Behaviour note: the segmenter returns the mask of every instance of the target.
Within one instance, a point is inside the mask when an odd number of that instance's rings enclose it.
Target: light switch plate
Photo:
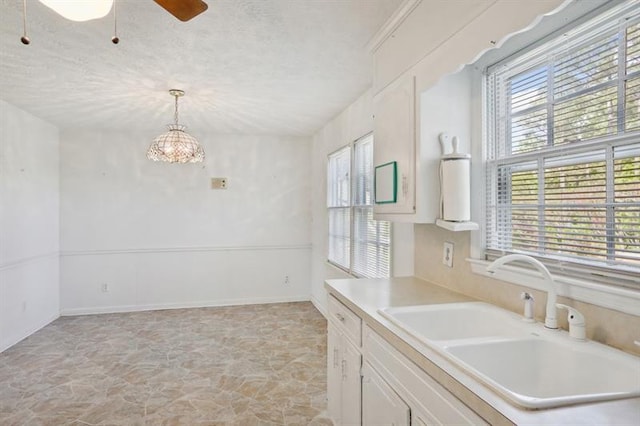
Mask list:
[[[211,178],[211,188],[214,189],[227,189],[227,178]]]
[[[451,242],[446,242],[444,243],[443,254],[443,264],[451,268],[453,267],[453,262],[454,244]]]

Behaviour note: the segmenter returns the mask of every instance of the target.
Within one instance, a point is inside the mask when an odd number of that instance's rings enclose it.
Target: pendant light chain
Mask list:
[[[26,0],[24,0],[23,3],[23,35],[26,36],[27,34],[27,9]]]
[[[111,40],[113,44],[118,44],[120,40],[119,39],[117,31],[117,2],[118,1],[114,0],[113,5],[114,25],[114,34]]]
[[[27,34],[27,9],[26,0],[23,0],[23,35],[21,38],[21,42],[26,45],[30,45],[30,40]]]
[[[175,104],[174,117],[174,121],[177,126],[178,124],[178,101],[179,95],[177,94],[173,96],[175,96]]]

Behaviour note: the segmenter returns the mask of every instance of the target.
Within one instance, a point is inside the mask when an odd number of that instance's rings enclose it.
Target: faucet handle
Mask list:
[[[569,335],[573,338],[577,340],[586,340],[586,323],[584,315],[574,308],[563,304],[557,303],[556,307],[561,309],[565,309],[568,311]]]

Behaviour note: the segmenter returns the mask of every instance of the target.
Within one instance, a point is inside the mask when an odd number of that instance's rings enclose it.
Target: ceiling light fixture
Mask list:
[[[63,17],[72,21],[81,22],[103,18],[113,9],[114,13],[114,34],[111,40],[113,44],[118,44],[120,40],[117,34],[116,0],[39,0],[42,4],[51,9]],[[158,4],[175,17],[184,22],[191,20],[208,9],[208,5],[203,0],[153,0]],[[23,34],[21,38],[21,42],[26,45],[30,45],[31,41],[27,34],[27,0],[23,0]]]
[[[186,127],[178,123],[178,98],[184,96],[184,91],[176,89],[172,89],[168,93],[175,97],[174,124],[168,125],[169,131],[155,138],[153,142],[147,151],[147,156],[150,160],[157,161],[164,161],[174,163],[189,163],[202,162],[204,159],[204,151],[195,138],[184,131]]]
[[[111,10],[114,0],[38,0],[43,4],[65,18],[74,21],[81,22],[105,17]]]

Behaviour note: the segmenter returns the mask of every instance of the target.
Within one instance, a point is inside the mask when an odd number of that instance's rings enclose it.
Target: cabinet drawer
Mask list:
[[[337,328],[341,332],[351,340],[358,348],[361,347],[361,334],[362,330],[361,319],[353,312],[334,297],[329,295],[328,305],[329,319]]]
[[[393,347],[369,327],[365,327],[363,339],[364,357],[408,404],[414,412],[423,414],[423,422],[438,424],[475,425],[486,424],[482,419],[446,389]]]

